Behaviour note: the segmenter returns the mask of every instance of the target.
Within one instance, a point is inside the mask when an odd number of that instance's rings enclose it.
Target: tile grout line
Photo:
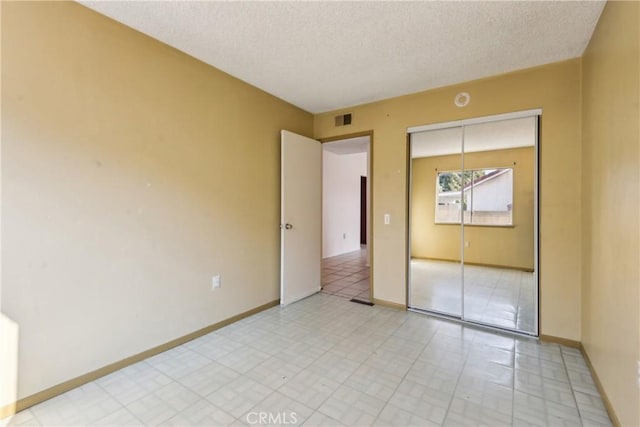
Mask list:
[[[544,388],[541,396],[527,390],[518,390],[521,394],[525,394],[526,396],[541,400],[545,405],[545,416],[546,414],[546,404],[549,400],[544,395]],[[577,400],[575,398],[575,393],[580,391],[575,391],[567,374],[567,376],[569,379],[568,384],[571,389],[571,393],[574,398],[575,407],[579,414],[580,414],[579,408],[577,404]],[[561,365],[565,372],[566,373],[568,369],[565,365],[562,350],[560,349],[562,361]],[[562,407],[570,408],[570,406],[564,403],[557,403]],[[547,379],[553,380],[552,378],[547,378],[541,376],[542,380]],[[523,370],[528,373],[534,373],[526,369]],[[519,353],[529,357],[534,357],[523,353]],[[547,361],[549,362],[556,363],[560,364],[560,362]],[[544,361],[544,359],[537,359],[540,361]],[[562,382],[561,380],[554,380],[557,381]],[[582,416],[580,415],[580,419],[582,420]]]
[[[313,410],[312,414],[309,416],[312,416],[314,412],[315,413],[319,412],[323,415],[328,417],[333,420],[340,422],[339,420],[335,420],[334,418],[319,411],[320,407],[321,407],[330,399],[337,389],[331,392],[327,397],[323,399],[316,409],[312,408],[311,408],[304,403],[294,398],[290,398],[289,396],[285,395],[287,397],[300,404],[309,408]],[[321,358],[326,354],[330,352],[335,346],[336,348],[337,343],[335,344],[334,344],[326,350],[317,358],[314,360],[317,360]],[[339,384],[339,387],[344,385],[346,386],[345,382],[354,374],[350,374],[344,381],[341,382],[333,381]],[[284,387],[286,385],[284,384],[283,384],[277,388],[274,392],[279,392],[280,388]],[[359,325],[358,327],[362,326],[363,325],[367,322],[367,320],[363,320]],[[272,393],[266,397],[260,403],[263,401],[273,393]],[[345,339],[346,339],[346,337],[341,339],[341,341]],[[304,370],[308,368],[308,365],[307,368],[302,369]],[[305,423],[308,419],[308,417],[305,421]],[[296,374],[297,376],[300,372]],[[252,408],[256,406],[255,404]],[[360,367],[362,364],[361,362]],[[337,294],[336,297],[338,297]]]
[[[457,389],[461,378],[468,361],[469,356],[471,352],[470,350],[464,357],[464,361],[460,370],[460,372],[456,381],[456,385],[455,385],[453,390],[454,390],[448,406],[446,410],[445,415],[443,419],[443,424],[446,419],[448,415],[452,405],[455,396],[455,392]],[[464,338],[462,341],[463,341],[464,344]],[[463,346],[463,350],[464,352],[464,348]]]
[[[121,407],[121,408],[127,411],[133,418],[141,423],[141,425],[145,425],[136,415],[132,413],[126,405],[122,403],[114,396],[107,390],[96,381],[94,379],[93,383],[105,392],[109,396],[113,398]],[[97,425],[98,421],[99,421],[116,412],[117,411],[113,411],[112,413],[100,418],[99,420],[95,420],[91,425]],[[155,368],[149,365],[149,368],[156,370]],[[143,398],[141,398],[134,400],[137,401]],[[119,370],[114,372],[121,372]],[[152,394],[151,392],[146,395]],[[42,422],[41,425],[45,425]]]
[[[365,361],[365,362],[360,363],[360,365],[358,369],[363,366],[367,359],[368,360],[374,354],[376,350],[380,348],[393,334],[396,330],[400,328],[401,325],[405,323],[407,317],[405,317],[405,319],[402,323],[402,324],[398,325],[385,341],[379,344],[376,348],[372,350],[371,354]],[[341,385],[348,387],[353,390],[358,391],[347,385],[346,384],[347,381],[354,375],[357,370],[357,368],[353,373],[346,378]],[[378,414],[374,419],[374,423],[379,417],[379,416],[388,403],[388,399],[385,403],[385,404]],[[323,404],[328,400],[331,396],[328,396],[323,402]],[[362,393],[368,396],[369,396],[367,393],[361,392]],[[365,321],[364,320],[363,325],[367,322]],[[339,420],[338,422],[342,424]],[[325,414],[323,413],[323,415],[327,415]]]
[[[290,397],[279,392],[279,389],[283,387],[286,384],[283,384],[278,387],[279,388],[273,389],[270,387],[265,386],[265,387],[271,389],[270,393],[266,394],[266,396],[258,401],[253,405],[249,409],[246,413],[252,410],[257,407],[270,397],[277,392],[288,398]],[[330,351],[330,347],[322,353],[316,360],[320,359],[323,356]],[[302,405],[306,407],[307,405],[295,399],[289,398]],[[244,424],[242,420],[242,415],[236,419],[240,422]],[[253,378],[245,377],[253,381]],[[245,375],[241,373],[240,376],[244,377]],[[301,372],[298,372],[294,377],[298,375]],[[259,384],[264,386],[265,385],[260,383]],[[302,370],[307,369],[306,367]],[[316,412],[316,410],[313,411]]]
[[[395,394],[404,380],[407,379],[407,376],[411,369],[413,367],[420,356],[418,356],[413,362],[398,384],[391,395],[386,401],[382,408],[374,420],[374,424],[377,421],[384,410],[390,403],[391,399]],[[421,354],[422,354],[433,338],[437,332],[437,328],[422,349]],[[405,323],[409,316],[406,316],[404,322],[395,329],[392,335]]]
[[[562,349],[562,345],[559,345],[560,350],[560,354],[563,362],[563,366],[567,375],[567,376],[571,390],[571,394],[573,398],[581,425],[584,425],[584,423],[580,409],[575,394],[575,390],[572,383],[571,376],[569,375],[564,353]]]

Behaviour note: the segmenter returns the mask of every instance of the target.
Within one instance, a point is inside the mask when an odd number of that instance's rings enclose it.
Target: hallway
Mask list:
[[[322,292],[351,299],[353,298],[363,301],[370,302],[369,287],[370,268],[367,265],[367,252],[365,248],[360,250],[328,258],[322,259]]]

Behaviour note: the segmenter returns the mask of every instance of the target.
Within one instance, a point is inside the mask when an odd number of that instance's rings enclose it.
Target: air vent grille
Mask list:
[[[350,125],[352,122],[352,115],[353,114],[349,113],[347,114],[335,116],[335,126],[339,126]]]

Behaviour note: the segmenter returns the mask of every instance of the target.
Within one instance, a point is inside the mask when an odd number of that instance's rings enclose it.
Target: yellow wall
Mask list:
[[[284,128],[310,136],[314,117],[175,50],[73,3],[2,3],[2,319],[18,336],[19,398],[28,395],[278,298],[279,147],[279,129]],[[608,3],[583,60],[572,60],[315,116],[313,135],[322,138],[373,129],[374,297],[403,305],[406,300],[406,127],[541,107],[541,333],[582,341],[623,425],[640,425],[637,362],[640,358],[639,226],[638,69],[638,3]],[[353,112],[353,126],[335,128],[334,114]],[[467,108],[455,108],[452,97],[462,90],[473,96]],[[223,288],[210,292],[211,275],[222,273]],[[391,213],[391,224],[383,225],[384,213]]]
[[[513,168],[513,227],[464,226],[465,241],[469,242],[469,246],[465,248],[465,262],[518,268],[530,270],[534,269],[534,206],[533,201],[534,179],[534,147],[466,153],[464,159],[465,168],[472,169],[502,167]],[[460,170],[461,155],[448,155],[422,158],[412,160],[411,239],[411,257],[430,258],[460,261],[461,225],[435,224],[436,175],[438,171]]]
[[[540,144],[541,165],[540,180],[540,210],[541,253],[540,266],[541,294],[541,333],[574,340],[580,340],[580,179],[580,59],[563,62],[438,89],[317,115],[314,122],[314,136],[321,138],[373,129],[373,230],[373,278],[375,298],[402,304],[406,304],[407,168],[406,127],[537,108],[542,108]],[[334,114],[353,112],[353,125],[335,128]],[[472,100],[466,108],[459,108],[454,105],[454,96],[461,91],[469,92]],[[391,213],[391,223],[384,226],[384,213]]]
[[[163,44],[72,2],[2,2],[2,226],[2,312],[19,328],[19,399],[160,344],[279,298],[279,131],[283,128],[311,136],[313,116]],[[222,274],[222,288],[211,292],[211,276]]]
[[[639,44],[640,8],[638,2],[608,2],[582,60],[583,80],[582,96],[583,100],[582,130],[583,134],[583,203],[582,228],[583,238],[582,259],[583,289],[582,342],[622,425],[629,426],[640,426],[640,395],[638,383],[640,374],[640,243],[640,136],[639,86],[640,72]]]

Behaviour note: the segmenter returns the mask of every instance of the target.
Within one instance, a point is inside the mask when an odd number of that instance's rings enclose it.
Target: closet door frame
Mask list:
[[[540,121],[542,114],[542,109],[532,109],[508,113],[472,118],[411,127],[407,128],[407,161],[408,165],[407,174],[408,178],[407,193],[407,261],[406,265],[407,271],[407,306],[410,311],[426,312],[432,315],[456,319],[464,323],[478,325],[488,328],[502,330],[529,336],[539,336],[539,305],[540,297],[539,242],[540,238],[539,229],[539,169],[540,165],[539,152]],[[411,211],[412,166],[411,134],[429,131],[461,127],[463,136],[461,150],[463,171],[464,169],[464,134],[466,126],[522,118],[535,117],[534,167],[534,279],[536,288],[534,306],[534,331],[521,331],[510,328],[504,328],[466,319],[464,309],[464,221],[461,221],[461,240],[460,244],[462,276],[461,290],[461,316],[447,316],[427,310],[412,308],[411,303]]]

